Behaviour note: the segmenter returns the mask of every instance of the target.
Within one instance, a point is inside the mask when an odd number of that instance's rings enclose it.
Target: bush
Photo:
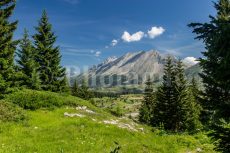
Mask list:
[[[114,142],[116,144],[116,148],[109,153],[119,153],[119,152],[121,148],[122,147],[118,144],[120,143]]]
[[[211,136],[214,141],[215,139],[215,146],[216,146],[215,150],[225,153],[229,153],[230,151],[230,122],[226,122],[225,120],[221,119],[219,122],[213,125],[213,131],[208,135]]]
[[[18,91],[6,96],[5,99],[13,103],[18,105],[23,108],[26,109],[34,110],[44,108],[53,109],[56,107],[60,107],[64,105],[74,105],[76,101],[72,100],[70,101],[68,98],[64,98],[66,97],[56,93],[44,91],[39,91],[24,89],[25,90]]]
[[[111,110],[111,113],[116,116],[118,117],[122,117],[124,114],[124,112],[120,106],[119,105],[117,106]]]
[[[0,102],[0,121],[7,122],[18,122],[22,121],[26,119],[26,115],[22,108],[21,108],[16,105],[6,101],[2,100]]]

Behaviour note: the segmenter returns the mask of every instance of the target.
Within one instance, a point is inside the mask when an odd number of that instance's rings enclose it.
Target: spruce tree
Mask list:
[[[75,79],[74,82],[72,89],[72,95],[74,96],[79,97],[80,90],[77,79]]]
[[[0,94],[3,94],[7,92],[10,86],[11,87],[14,83],[14,55],[16,47],[18,43],[18,41],[13,41],[13,34],[17,27],[17,21],[12,22],[11,23],[10,18],[12,15],[16,5],[16,1],[14,0],[1,0],[0,3]]]
[[[201,130],[202,125],[200,121],[200,117],[202,108],[199,101],[199,92],[198,84],[194,76],[189,86],[188,87],[188,93],[187,95],[188,97],[186,105],[186,111],[185,126],[186,130],[190,131],[191,132],[195,132],[199,131],[200,128]]]
[[[151,119],[153,115],[155,106],[155,97],[153,89],[153,83],[150,78],[148,78],[145,84],[146,85],[145,90],[144,97],[140,110],[139,121],[143,123],[150,124]]]
[[[195,79],[192,80],[192,84],[188,86],[187,80],[185,76],[185,71],[184,66],[181,60],[179,59],[176,64],[175,71],[176,78],[175,85],[177,90],[175,91],[177,92],[176,96],[176,102],[174,107],[176,112],[174,120],[176,124],[174,125],[176,125],[175,129],[182,131],[196,132],[201,126],[200,119],[200,112],[201,108],[197,100],[198,100],[198,88]]]
[[[176,124],[175,123],[173,119],[172,121],[172,117],[174,118],[176,112],[175,112],[174,108],[176,101],[177,92],[176,91],[175,81],[176,81],[174,68],[174,64],[171,57],[168,57],[165,65],[163,79],[162,85],[158,88],[156,95],[156,106],[152,120],[152,125],[155,126],[161,126],[163,125],[166,130],[170,130],[175,131]]]
[[[90,91],[88,86],[87,85],[86,81],[83,79],[80,87],[80,92],[78,96],[83,99],[88,100],[93,97],[93,93]]]
[[[200,93],[199,86],[197,79],[193,76],[191,81],[189,87],[195,98],[197,102],[198,104],[199,102],[199,97]]]
[[[217,16],[210,16],[210,22],[204,23],[192,23],[188,26],[194,28],[193,33],[199,35],[195,38],[201,40],[205,43],[206,49],[203,53],[204,57],[200,59],[200,64],[203,70],[201,75],[204,84],[205,90],[203,93],[203,98],[202,105],[207,118],[214,127],[214,131],[212,134],[213,138],[217,141],[217,149],[223,152],[230,152],[229,145],[229,133],[226,138],[224,136],[226,133],[224,126],[225,126],[222,121],[219,123],[220,118],[224,119],[227,125],[229,125],[230,119],[230,70],[230,33],[230,0],[220,0],[214,4],[217,11]]]
[[[196,39],[202,40],[205,44],[207,51],[203,52],[204,58],[200,58],[200,64],[203,70],[201,77],[202,77],[205,89],[204,94],[203,107],[206,112],[207,116],[214,121],[223,118],[230,121],[230,70],[229,72],[230,66],[230,6],[230,0],[219,0],[219,3],[214,3],[217,11],[217,17],[210,16],[210,22],[206,23],[192,23],[188,26],[194,28],[193,34],[194,33],[198,35]]]
[[[190,94],[185,75],[183,64],[181,60],[178,60],[175,64],[169,56],[166,62],[162,85],[158,89],[156,96],[156,107],[153,115],[152,122],[154,126],[161,126],[163,125],[165,129],[175,132],[189,130],[195,131],[200,126],[199,117],[200,113],[200,109],[194,96]]]
[[[61,57],[59,47],[54,46],[55,43],[57,38],[52,30],[52,26],[49,22],[48,17],[46,11],[43,11],[43,13],[38,25],[36,28],[37,34],[33,35],[34,40],[35,52],[35,59],[39,66],[39,71],[41,82],[41,86],[43,90],[46,90],[56,92],[62,92],[62,91],[67,85],[66,86],[65,69],[60,65],[61,59]]]
[[[176,127],[172,127],[177,131],[186,129],[185,128],[185,121],[188,116],[186,116],[186,112],[188,112],[188,110],[187,105],[189,102],[187,94],[188,94],[187,87],[187,81],[186,81],[184,69],[182,61],[180,59],[176,62],[174,71],[175,75],[175,83],[174,85],[176,89],[175,100],[175,102],[172,107],[174,108],[175,114],[173,114],[172,119],[172,121],[173,119],[175,124],[173,125]],[[191,112],[194,110],[190,110]]]
[[[70,88],[69,81],[66,75],[65,74],[64,79],[62,79],[60,83],[61,84],[60,88],[61,86],[60,91],[67,94],[71,94],[71,89]]]
[[[35,61],[35,59],[34,52],[31,40],[29,38],[28,31],[25,29],[23,38],[20,43],[20,48],[17,53],[19,59],[17,61],[19,69],[19,71],[21,71],[23,75],[22,79],[23,79],[21,86],[24,86],[31,89],[40,89],[40,81],[38,73],[38,67]]]
[[[29,88],[37,90],[40,90],[41,88],[41,83],[39,73],[37,70],[37,68],[34,68],[31,74],[30,84]]]
[[[230,123],[225,121],[226,120],[221,119],[218,123],[219,124],[214,124],[213,128],[213,132],[208,135],[212,137],[212,139],[216,140],[214,144],[218,147],[215,148],[216,151],[224,153],[229,153],[230,151]]]
[[[83,79],[81,85],[78,85],[77,78],[74,82],[74,84],[72,88],[72,95],[73,95],[80,98],[87,100],[88,100],[94,96],[93,93],[93,91],[92,93],[87,85],[86,81]]]

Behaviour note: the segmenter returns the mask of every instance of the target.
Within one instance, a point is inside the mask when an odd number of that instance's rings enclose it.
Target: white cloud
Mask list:
[[[114,39],[113,41],[112,39],[111,46],[116,46],[118,44],[118,40]]]
[[[153,39],[158,36],[162,35],[165,31],[166,30],[162,27],[152,27],[151,30],[148,31],[148,34],[149,38]]]
[[[98,57],[102,54],[101,53],[100,51],[96,51],[95,54],[96,57]]]
[[[185,65],[190,66],[192,66],[198,63],[199,63],[195,57],[187,57],[182,60],[182,61]]]
[[[144,36],[145,35],[144,32],[140,31],[135,33],[131,35],[129,32],[125,31],[122,36],[122,40],[125,42],[129,42],[140,41]]]

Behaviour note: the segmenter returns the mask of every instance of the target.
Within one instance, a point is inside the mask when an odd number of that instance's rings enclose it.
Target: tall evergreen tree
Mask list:
[[[178,60],[175,64],[169,56],[168,58],[165,67],[162,85],[158,89],[156,96],[156,100],[157,102],[153,117],[152,122],[154,126],[159,126],[163,125],[166,130],[170,130],[175,132],[189,130],[195,131],[200,125],[199,119],[200,111],[199,105],[197,103],[190,93],[187,85],[187,81],[185,75],[183,64],[181,60]]]
[[[35,61],[34,51],[33,48],[31,40],[29,38],[28,31],[25,29],[23,38],[20,43],[20,48],[17,53],[17,54],[19,58],[17,61],[19,68],[19,72],[20,70],[23,74],[23,80],[21,85],[31,89],[40,89],[40,81],[38,73],[38,67]]]
[[[153,115],[155,106],[155,94],[153,90],[153,83],[151,79],[149,78],[148,78],[145,84],[146,85],[145,90],[144,97],[140,110],[139,120],[140,122],[149,124],[151,123],[151,119]]]
[[[207,113],[210,119],[214,119],[225,118],[226,120],[230,120],[230,70],[229,72],[230,66],[230,7],[230,0],[219,0],[219,3],[214,3],[217,11],[217,17],[210,16],[210,22],[206,23],[191,23],[189,26],[194,28],[194,33],[198,35],[196,39],[202,40],[205,44],[207,51],[203,52],[204,58],[200,58],[200,64],[203,70],[201,77],[202,77],[205,89],[204,93],[204,97],[203,106]]]
[[[66,75],[65,74],[64,79],[61,80],[60,85],[61,83],[60,90],[60,91],[67,94],[71,94],[71,89],[69,83],[69,81]]]
[[[195,132],[196,131],[201,127],[200,118],[200,114],[201,108],[197,100],[198,98],[198,88],[197,83],[194,78],[193,80],[192,78],[192,84],[188,86],[187,80],[185,76],[185,71],[184,67],[183,62],[179,59],[176,64],[175,71],[176,76],[176,80],[175,85],[177,89],[177,93],[176,102],[174,107],[177,113],[176,112],[175,119],[174,118],[176,124],[177,122],[176,129],[183,131],[186,130],[191,132]]]
[[[93,93],[90,91],[88,86],[87,85],[86,81],[83,79],[80,87],[80,93],[78,95],[79,97],[84,99],[87,100],[88,100],[93,97]]]
[[[174,129],[179,130],[184,130],[185,128],[185,121],[188,116],[186,116],[186,112],[188,111],[192,108],[188,108],[186,107],[188,103],[189,103],[187,93],[188,95],[187,86],[187,81],[186,81],[184,69],[182,61],[179,59],[176,64],[175,69],[175,83],[174,85],[176,89],[175,100],[174,106],[173,106],[175,113],[172,117],[172,120],[174,120],[175,125]],[[192,110],[190,110],[190,111],[194,111]]]
[[[3,94],[7,92],[7,89],[13,85],[14,77],[13,79],[14,69],[14,55],[16,47],[18,43],[18,41],[13,41],[13,34],[17,27],[17,21],[13,22],[10,21],[10,18],[12,15],[16,5],[16,1],[14,0],[1,0],[0,3],[0,94]]]
[[[211,122],[214,126],[213,138],[217,141],[217,149],[223,152],[230,152],[229,141],[229,125],[226,129],[222,121],[219,124],[218,120],[221,118],[225,119],[227,126],[230,121],[230,70],[230,34],[230,0],[220,0],[214,4],[217,11],[217,16],[210,16],[210,22],[206,23],[192,23],[188,26],[194,28],[194,33],[198,35],[196,39],[202,40],[205,44],[207,51],[203,52],[204,58],[200,58],[200,64],[204,72],[201,75],[204,84],[205,90],[203,93],[203,100],[202,104],[207,117]],[[226,133],[225,128],[228,132],[228,137],[223,137]]]
[[[214,149],[217,150],[219,152],[225,153],[229,153],[230,151],[230,122],[226,122],[226,121],[222,119],[217,123],[219,124],[213,124],[215,125],[211,128],[213,128],[213,132],[209,134],[215,141],[215,145],[218,146]]]
[[[163,125],[166,130],[175,130],[176,125],[174,121],[171,117],[173,117],[174,116],[176,112],[175,112],[174,108],[176,101],[176,94],[177,94],[176,90],[175,81],[176,81],[174,68],[174,64],[171,57],[168,57],[166,61],[165,67],[164,70],[163,81],[162,85],[158,88],[158,90],[156,94],[156,106],[152,120],[152,124],[155,126],[159,126]]]
[[[60,65],[61,59],[61,57],[59,47],[55,47],[54,45],[56,41],[56,37],[57,38],[52,30],[52,26],[49,22],[48,17],[46,11],[44,11],[37,27],[36,28],[37,33],[33,36],[36,55],[35,59],[39,66],[39,71],[41,82],[41,86],[43,90],[58,92],[62,91],[67,85],[66,86],[65,75],[65,68],[64,68]]]
[[[197,103],[199,103],[199,97],[200,93],[199,86],[197,79],[193,76],[191,81],[189,87],[194,96],[195,100],[196,98]]]
[[[80,90],[77,79],[75,79],[74,82],[72,89],[72,95],[75,96],[79,97]]]
[[[200,117],[202,108],[199,101],[199,96],[200,90],[199,92],[198,84],[194,76],[189,86],[188,87],[188,92],[187,96],[188,98],[186,104],[186,110],[185,127],[188,131],[193,132],[195,132],[199,130],[202,126],[201,122],[199,121],[201,120]]]

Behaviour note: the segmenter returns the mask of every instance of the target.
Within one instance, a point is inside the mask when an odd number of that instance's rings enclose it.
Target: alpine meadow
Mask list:
[[[147,0],[99,0],[95,1],[87,0],[42,0],[38,1],[24,0],[0,0],[0,153],[163,153],[230,153],[230,0],[220,0],[208,1],[192,0],[184,1],[176,0],[172,1],[162,0],[151,1]]]

